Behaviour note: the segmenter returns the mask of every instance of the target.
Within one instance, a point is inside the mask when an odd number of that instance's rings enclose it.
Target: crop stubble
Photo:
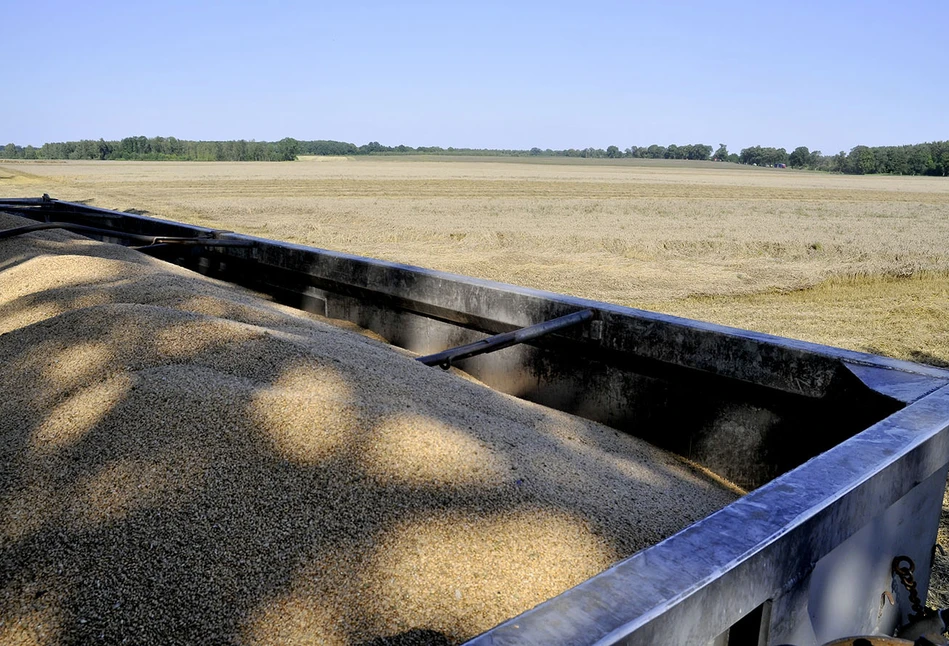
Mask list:
[[[91,199],[104,207],[144,209],[163,216],[631,305],[663,303],[697,295],[726,296],[810,287],[832,277],[899,276],[949,269],[949,192],[945,182],[932,178],[847,177],[762,170],[583,165],[547,165],[486,162],[371,160],[266,164],[83,163],[16,165],[16,169],[32,174],[57,197]]]

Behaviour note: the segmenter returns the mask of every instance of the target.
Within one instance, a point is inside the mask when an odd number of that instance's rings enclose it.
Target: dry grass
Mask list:
[[[944,274],[923,273],[907,277],[868,277],[852,279],[832,279],[810,289],[732,297],[697,297],[671,302],[656,303],[652,309],[661,309],[672,314],[862,351],[914,360],[920,362],[949,367],[949,281]]]
[[[949,271],[949,183],[940,178],[858,177],[714,165],[588,160],[435,159],[423,158],[313,158],[295,163],[20,162],[0,165],[0,194],[13,196],[46,193],[65,199],[90,199],[101,207],[143,209],[161,216],[682,315],[837,345],[941,364],[949,363],[949,341],[941,321],[946,311],[945,277]]]
[[[616,165],[503,163],[488,161],[406,161],[395,158],[268,164],[68,163],[4,166],[33,176],[18,183],[0,181],[0,193],[33,194],[40,188],[66,199],[90,199],[102,206],[143,209],[168,217],[631,305],[667,301],[695,295],[733,295],[812,286],[832,276],[896,275],[949,270],[945,241],[949,240],[949,184],[938,179],[841,177],[760,169],[659,167]]]

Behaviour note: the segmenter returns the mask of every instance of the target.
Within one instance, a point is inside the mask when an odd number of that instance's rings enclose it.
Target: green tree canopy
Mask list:
[[[805,146],[801,146],[794,149],[788,156],[788,164],[794,168],[804,168],[808,166],[811,160],[809,149]]]
[[[386,146],[374,140],[361,146],[346,142],[327,140],[298,140],[288,137],[276,142],[238,140],[224,141],[197,141],[163,137],[134,136],[112,141],[102,139],[44,143],[40,148],[9,143],[0,148],[0,159],[46,159],[224,161],[274,161],[295,159],[299,155],[336,155],[340,156],[378,154],[484,155],[613,158],[627,157],[645,159],[708,160],[714,148],[705,144],[683,144],[631,146],[622,151],[618,147],[553,150],[536,147],[529,150],[444,148],[436,146]],[[830,157],[801,145],[789,154],[782,148],[755,146],[742,149],[740,154],[730,153],[722,142],[715,151],[715,160],[767,166],[782,163],[824,171],[863,174],[878,173],[949,176],[949,140],[910,145],[877,147],[857,146],[848,154],[842,151]]]

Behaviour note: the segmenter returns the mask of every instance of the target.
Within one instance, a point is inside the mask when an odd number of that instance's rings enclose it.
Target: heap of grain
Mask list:
[[[449,373],[425,367],[383,343],[130,251],[61,232],[47,232],[0,241],[0,643],[444,643],[461,641],[545,600],[730,502],[736,496],[668,454],[612,429],[505,396]],[[0,214],[0,230],[25,221]]]

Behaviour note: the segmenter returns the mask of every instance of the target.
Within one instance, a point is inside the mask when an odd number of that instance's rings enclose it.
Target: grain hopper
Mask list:
[[[0,201],[0,210],[34,219],[40,228],[65,227],[100,239],[135,246],[145,253],[217,278],[247,286],[300,309],[351,322],[419,355],[434,366],[456,365],[494,389],[624,430],[688,459],[751,492],[734,503],[561,594],[471,640],[471,644],[818,644],[850,634],[889,634],[907,615],[911,605],[891,566],[894,558],[903,554],[915,560],[920,588],[926,589],[949,460],[949,372],[927,366],[429,270],[45,198]]]

